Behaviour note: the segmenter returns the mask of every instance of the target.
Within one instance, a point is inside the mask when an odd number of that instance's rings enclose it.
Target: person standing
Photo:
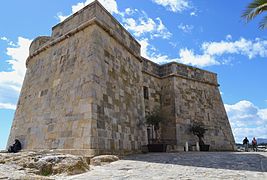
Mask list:
[[[258,152],[257,151],[257,141],[255,137],[254,137],[252,141],[253,152],[254,151]]]
[[[248,152],[249,139],[248,141],[247,137],[245,137],[244,141],[243,139],[243,144],[245,147],[245,151]]]

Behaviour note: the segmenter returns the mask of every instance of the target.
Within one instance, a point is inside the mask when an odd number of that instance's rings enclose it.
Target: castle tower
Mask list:
[[[37,37],[30,46],[30,54],[27,60],[27,71],[21,92],[8,144],[12,143],[15,138],[21,139],[24,149],[57,149],[79,154],[123,153],[137,151],[147,141],[144,120],[144,107],[142,89],[142,68],[139,43],[105,10],[99,2],[95,1],[54,27],[51,37]]]
[[[36,38],[30,46],[30,53],[26,63],[27,70],[18,103],[9,138],[8,146],[16,139],[20,139],[25,150],[40,150],[55,149],[69,153],[91,156],[91,155],[111,153],[120,154],[139,152],[142,145],[148,144],[147,129],[145,122],[145,113],[151,111],[155,105],[160,105],[169,111],[170,117],[167,123],[161,127],[161,136],[164,141],[174,147],[183,146],[185,141],[194,142],[195,137],[187,131],[189,126],[193,121],[202,121],[209,129],[206,140],[214,150],[233,150],[234,140],[224,107],[219,93],[216,74],[188,66],[176,63],[172,63],[160,66],[140,56],[140,45],[97,0],[90,4],[64,21],[53,27],[51,37],[43,36]],[[143,91],[144,86],[148,88],[149,99],[144,98]]]

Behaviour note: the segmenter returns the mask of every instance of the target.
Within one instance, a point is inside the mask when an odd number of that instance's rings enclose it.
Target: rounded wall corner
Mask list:
[[[40,36],[36,38],[32,41],[32,42],[29,49],[30,56],[34,54],[35,51],[41,48],[41,47],[52,39],[50,36]]]

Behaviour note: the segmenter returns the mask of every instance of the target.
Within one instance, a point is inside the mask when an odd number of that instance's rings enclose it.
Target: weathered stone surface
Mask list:
[[[119,158],[117,156],[113,155],[99,155],[101,156],[92,157],[94,158],[90,159],[90,165],[98,166],[113,162],[119,160]]]
[[[35,177],[44,178],[47,176],[62,174],[67,175],[73,175],[85,172],[89,170],[89,166],[84,158],[72,155],[55,153],[39,152],[22,152],[18,153],[0,153],[0,160],[1,168],[12,167],[17,173],[23,175],[20,177]],[[10,177],[8,173],[4,173],[3,177],[4,176]]]
[[[148,143],[147,127],[153,130],[145,125],[145,114],[150,112],[157,106],[161,106],[168,114],[167,121],[161,125],[160,136],[162,141],[177,149],[181,149],[186,141],[193,145],[198,140],[189,131],[189,126],[194,122],[202,122],[208,129],[204,141],[210,145],[211,150],[234,150],[234,140],[219,92],[216,74],[196,68],[176,63],[171,63],[159,65],[141,57],[140,52],[140,44],[101,6],[99,2],[95,1],[54,27],[51,37],[39,37],[34,40],[30,48],[30,54],[26,62],[27,69],[9,139],[8,146],[17,138],[21,141],[23,149],[32,150],[40,150],[55,149],[70,153],[89,156],[93,156],[101,154],[127,154],[141,151],[141,147]],[[148,89],[148,98],[144,100],[143,89],[145,85]]]
[[[235,142],[219,91],[216,74],[196,68],[173,62],[165,65],[158,65],[144,58],[143,59],[143,86],[147,87],[149,92],[149,98],[145,100],[145,109],[146,113],[151,112],[157,106],[162,108],[167,115],[164,122],[161,124],[160,133],[161,141],[172,146],[173,150],[182,150],[186,142],[188,142],[190,146],[195,145],[198,140],[189,130],[191,125],[196,122],[196,123],[201,122],[207,130],[204,136],[204,142],[210,145],[210,150],[226,150],[230,151],[234,150]],[[155,133],[150,133],[149,138],[151,139]],[[153,128],[149,131],[152,132]]]

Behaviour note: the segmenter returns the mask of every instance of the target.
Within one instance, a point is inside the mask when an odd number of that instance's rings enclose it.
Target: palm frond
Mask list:
[[[255,0],[249,4],[246,9],[243,13],[241,17],[245,18],[247,22],[253,19],[258,15],[262,13],[262,12],[267,10],[267,0]]]

